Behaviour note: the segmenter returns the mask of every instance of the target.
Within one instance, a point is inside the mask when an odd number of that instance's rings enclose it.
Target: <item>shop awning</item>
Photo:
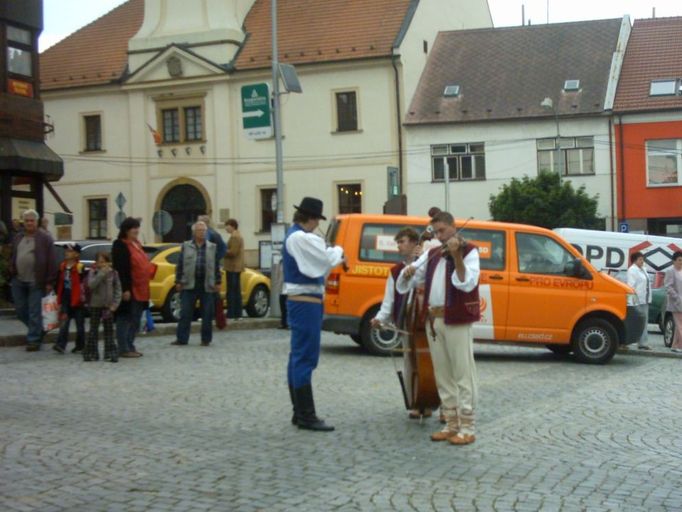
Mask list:
[[[54,181],[60,179],[64,173],[64,166],[61,158],[43,142],[0,137],[0,170],[5,171],[18,171],[35,173],[44,175],[46,180]]]

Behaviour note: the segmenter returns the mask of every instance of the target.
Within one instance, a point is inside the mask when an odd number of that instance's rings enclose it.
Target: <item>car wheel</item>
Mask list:
[[[548,349],[556,355],[561,356],[565,356],[571,353],[573,349],[571,345],[546,345]]]
[[[270,304],[270,294],[268,288],[264,285],[257,285],[252,292],[246,308],[247,314],[251,317],[259,318],[263,317],[267,314]]]
[[[165,322],[178,322],[180,318],[181,311],[181,307],[180,294],[173,288],[169,293],[163,306],[161,310],[161,316]]]
[[[362,345],[370,354],[384,356],[390,355],[393,350],[401,345],[401,338],[396,332],[392,331],[377,329],[373,329],[370,324],[371,319],[375,317],[379,309],[378,305],[369,310],[363,319],[361,326],[360,336]]]
[[[362,336],[359,334],[355,334],[357,335],[349,335],[352,340],[356,343],[361,346],[363,345]]]
[[[611,360],[617,350],[618,344],[617,332],[611,323],[603,319],[597,318],[591,318],[581,322],[575,329],[572,344],[572,348],[576,358],[580,362],[590,364],[604,364]]]
[[[671,347],[673,342],[674,335],[675,329],[675,325],[674,320],[672,314],[668,313],[665,316],[665,320],[663,324],[664,326],[663,331],[664,343],[666,347]]]

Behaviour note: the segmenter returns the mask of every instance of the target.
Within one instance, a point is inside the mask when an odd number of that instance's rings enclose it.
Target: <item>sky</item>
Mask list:
[[[525,3],[526,20],[530,20],[533,24],[547,23],[547,8],[549,4],[549,22],[558,22],[621,17],[626,14],[633,18],[651,18],[654,6],[656,10],[656,17],[675,16],[682,16],[682,1],[678,0],[548,0],[488,0],[495,27],[521,25],[521,5]],[[76,30],[99,17],[118,5],[122,4],[126,0],[44,0],[44,23],[45,27],[40,39],[41,52]]]

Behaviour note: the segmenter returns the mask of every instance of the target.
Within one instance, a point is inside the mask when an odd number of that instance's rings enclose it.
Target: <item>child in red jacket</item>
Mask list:
[[[85,304],[85,266],[79,261],[81,249],[80,244],[66,244],[64,253],[65,257],[59,268],[56,291],[60,308],[60,317],[62,321],[57,341],[52,348],[59,353],[64,354],[68,341],[69,330],[71,319],[75,320],[77,332],[75,348],[71,352],[76,353],[82,352],[85,344],[85,331],[84,322],[86,309]]]

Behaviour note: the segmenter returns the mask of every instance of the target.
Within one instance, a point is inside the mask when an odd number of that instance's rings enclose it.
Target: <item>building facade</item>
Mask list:
[[[618,217],[631,231],[682,237],[682,58],[682,17],[635,20],[624,61],[614,109],[615,117],[614,128],[615,150],[618,172]]]
[[[587,194],[599,196],[598,215],[604,218],[606,230],[617,228],[616,197],[616,170],[613,162],[611,115],[618,77],[630,31],[628,17],[621,19],[445,32],[437,38],[413,100],[406,114],[408,212],[424,215],[431,206],[450,209],[459,217],[490,218],[488,204],[490,197],[513,178],[532,177],[543,171],[556,172],[576,187],[585,186]],[[446,190],[446,171],[450,181]]]
[[[274,217],[275,172],[274,139],[250,140],[243,132],[241,87],[271,81],[270,2],[263,0],[181,2],[170,0],[131,0],[44,52],[42,69],[46,108],[57,129],[48,142],[64,159],[68,170],[57,188],[75,213],[70,235],[74,238],[112,238],[116,217],[124,214],[142,217],[146,240],[180,241],[187,236],[188,227],[199,213],[207,212],[217,224],[235,216],[241,223],[251,265],[256,261],[259,240],[267,240]],[[304,93],[283,96],[282,109],[286,216],[304,195],[322,197],[327,214],[346,212],[381,212],[387,199],[387,174],[389,167],[405,173],[405,138],[401,122],[438,30],[492,26],[486,0],[380,0],[373,2],[330,0],[323,2],[280,2],[280,60],[296,65]],[[172,229],[163,236],[154,232],[153,215],[163,209],[173,220]],[[119,194],[126,200],[120,209],[115,201]]]

